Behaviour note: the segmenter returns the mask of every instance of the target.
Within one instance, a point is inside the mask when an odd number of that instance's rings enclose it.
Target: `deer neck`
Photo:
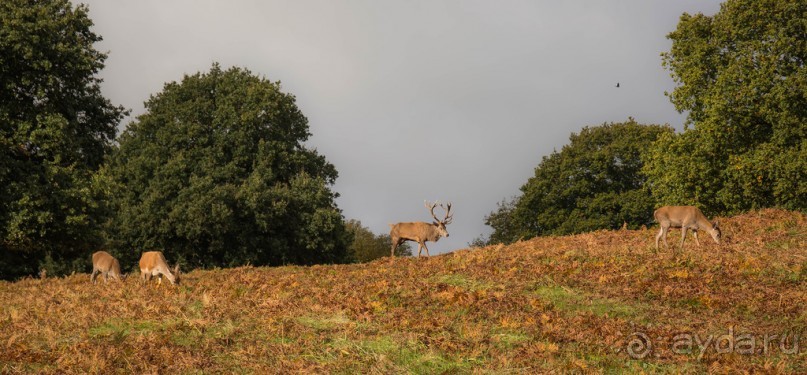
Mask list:
[[[176,278],[174,274],[167,268],[165,268],[162,273],[164,274],[169,281],[173,284],[175,284]]]
[[[715,230],[713,225],[709,220],[704,217],[700,217],[702,218],[697,218],[695,222],[697,226],[699,229],[703,229],[711,232],[711,231]]]

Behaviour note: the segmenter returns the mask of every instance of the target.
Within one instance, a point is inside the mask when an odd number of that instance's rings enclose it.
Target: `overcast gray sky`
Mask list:
[[[226,68],[237,65],[273,81],[281,81],[283,90],[296,96],[298,105],[308,119],[312,136],[308,145],[326,156],[340,173],[333,189],[342,196],[336,201],[347,219],[357,219],[376,233],[388,233],[388,222],[431,220],[423,200],[452,201],[455,221],[448,227],[451,236],[430,245],[432,255],[463,248],[474,238],[490,232],[483,219],[503,199],[517,195],[542,158],[567,143],[570,134],[584,127],[634,118],[641,123],[669,124],[681,130],[684,119],[663,94],[675,86],[667,71],[662,68],[659,54],[670,49],[666,35],[674,30],[682,12],[712,14],[719,10],[719,1],[688,0],[486,1],[354,1],[314,0],[260,1],[72,0],[89,5],[94,32],[105,38],[96,48],[110,52],[102,76],[104,95],[115,104],[131,109],[133,117],[143,113],[143,101],[162,90],[164,83],[181,80],[184,74],[208,71],[214,61]]]

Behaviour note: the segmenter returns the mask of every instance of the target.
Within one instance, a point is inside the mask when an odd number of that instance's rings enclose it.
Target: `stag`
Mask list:
[[[103,274],[105,283],[106,281],[107,283],[110,276],[118,281],[122,281],[126,278],[121,274],[119,261],[111,255],[105,251],[98,251],[92,254],[92,258],[93,270],[91,276],[91,281],[94,285],[97,281],[97,277],[99,274]]]
[[[158,286],[161,285],[163,275],[167,278],[172,285],[179,284],[180,280],[179,273],[180,275],[179,266],[177,265],[173,268],[173,272],[169,267],[162,252],[158,251],[150,251],[142,254],[139,264],[141,272],[141,278],[145,284],[154,276],[159,276],[158,281]]]
[[[426,250],[426,256],[430,256],[425,241],[437,242],[441,237],[446,237],[450,236],[445,226],[452,222],[451,203],[449,203],[445,206],[442,204],[425,202],[425,206],[430,212],[434,220],[432,223],[422,222],[408,222],[393,224],[389,224],[391,228],[390,235],[392,244],[391,253],[391,257],[394,257],[394,252],[399,245],[406,241],[414,241],[418,243],[418,257],[421,256],[422,249]],[[434,213],[434,208],[438,205],[446,211],[444,219],[438,219]]]
[[[682,228],[680,248],[683,249],[685,238],[688,230],[692,230],[697,245],[700,246],[697,234],[699,230],[704,230],[708,232],[716,243],[720,244],[721,232],[718,221],[713,222],[709,221],[699,208],[692,206],[665,206],[658,209],[654,212],[654,217],[661,227],[659,232],[656,237],[656,249],[659,249],[659,240],[663,239],[665,246],[669,247],[666,239],[669,228]]]

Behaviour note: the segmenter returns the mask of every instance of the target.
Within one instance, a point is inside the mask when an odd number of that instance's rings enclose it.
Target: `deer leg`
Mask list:
[[[658,251],[659,247],[659,242],[663,235],[664,237],[665,233],[665,228],[662,226],[659,231],[655,239],[655,247]],[[665,246],[666,244],[666,237],[665,239]]]
[[[684,226],[683,228],[682,226],[682,233],[680,247],[682,250],[683,248],[684,243],[688,228]]]
[[[670,227],[662,225],[661,230],[659,234],[663,240],[663,242],[665,246],[665,248],[669,248],[669,245],[667,241],[667,237],[668,231]]]
[[[397,237],[393,237],[392,240],[391,257],[394,257],[394,253],[398,246],[399,247],[404,241],[404,240]]]
[[[96,282],[96,275],[98,271],[94,268],[92,273],[91,276],[91,281],[94,285]]]
[[[697,230],[693,230],[693,235],[695,239],[696,243],[697,246],[700,247],[700,244],[698,240],[698,232]]]
[[[667,241],[667,237],[668,233],[670,227],[666,227],[664,231],[664,235],[663,236],[665,247],[669,248],[670,247]]]
[[[430,255],[429,256],[429,251],[425,243],[425,241],[423,245],[423,246],[426,251],[426,256],[429,257]]]

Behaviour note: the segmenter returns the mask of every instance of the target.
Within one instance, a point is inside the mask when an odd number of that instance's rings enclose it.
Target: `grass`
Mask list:
[[[400,344],[387,337],[382,337],[374,339],[360,342],[356,346],[359,352],[363,352],[370,356],[368,360],[389,361],[391,365],[387,370],[391,370],[395,372],[404,371],[416,373],[445,373],[462,369],[464,365],[455,361],[446,358],[441,354],[430,350],[423,345],[415,341]]]
[[[113,338],[116,340],[124,340],[132,334],[139,334],[141,335],[171,329],[175,324],[166,322],[144,321],[133,321],[117,319],[111,319],[97,326],[91,327],[88,331],[89,337],[101,339]]]
[[[625,319],[630,319],[640,322],[647,322],[651,320],[644,311],[641,303],[627,303],[615,299],[598,297],[589,293],[578,291],[562,286],[542,286],[536,288],[535,293],[550,302],[554,308],[569,313],[588,312],[600,317],[617,317]]]
[[[88,275],[0,283],[0,373],[371,373],[695,373],[807,373],[807,288],[805,281],[807,262],[807,220],[803,214],[776,210],[764,210],[720,221],[732,241],[723,247],[704,240],[700,249],[690,240],[684,250],[653,249],[655,230],[601,231],[573,236],[529,239],[507,246],[460,250],[431,258],[388,258],[365,264],[326,266],[195,270],[184,275],[182,287],[141,286],[136,277],[120,283],[90,285]],[[783,353],[777,340],[767,352],[719,354],[713,346],[702,353],[676,353],[672,339],[681,334],[724,336],[729,330],[762,339],[766,335],[799,334],[799,348],[796,354]],[[638,331],[652,340],[653,350],[643,358],[632,356],[627,349]]]
[[[298,323],[302,324],[304,326],[320,331],[327,331],[336,329],[351,322],[348,318],[341,314],[323,317],[309,316],[304,316],[296,319]]]

